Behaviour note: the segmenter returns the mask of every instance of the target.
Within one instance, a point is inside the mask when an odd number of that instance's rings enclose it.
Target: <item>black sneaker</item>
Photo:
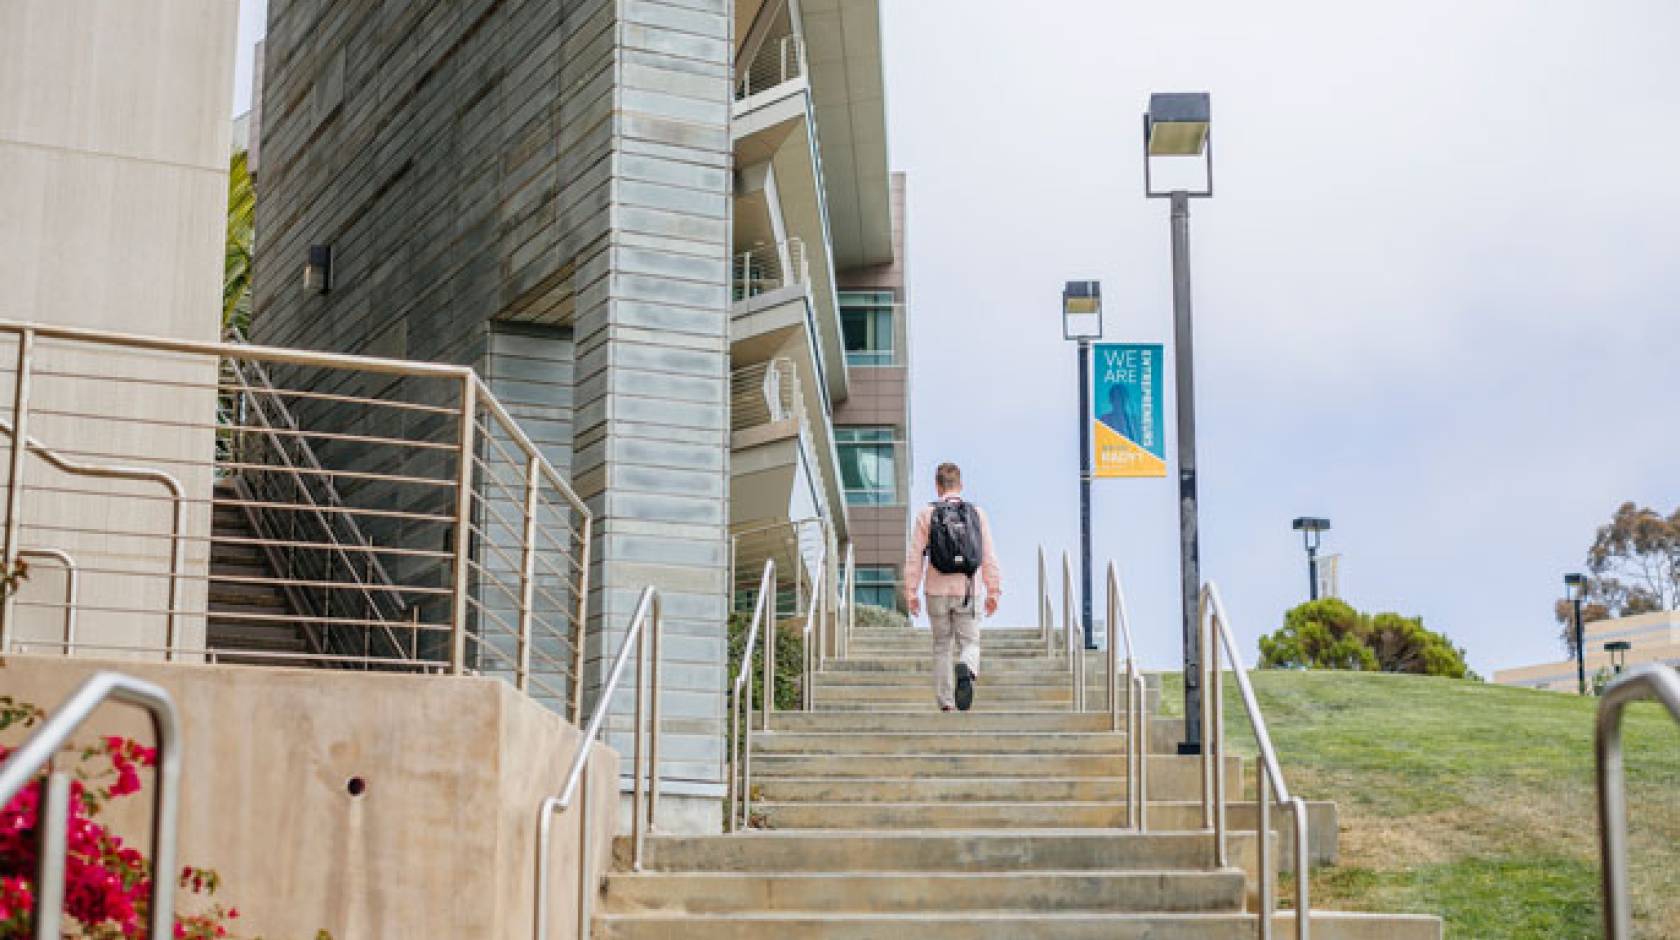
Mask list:
[[[970,710],[973,700],[973,676],[966,664],[958,663],[955,668],[956,683],[955,692],[955,700],[957,708],[962,711]]]

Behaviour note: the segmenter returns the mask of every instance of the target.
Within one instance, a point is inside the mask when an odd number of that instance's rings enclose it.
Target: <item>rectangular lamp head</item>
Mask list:
[[[1564,575],[1564,582],[1568,587],[1579,588],[1585,583],[1585,575],[1578,573],[1569,573]]]
[[[1150,96],[1149,110],[1146,116],[1148,121],[1148,153],[1152,156],[1200,156],[1205,148],[1210,128],[1210,94],[1203,92],[1189,93],[1157,93]]]
[[[1292,526],[1294,530],[1316,532],[1331,530],[1331,521],[1325,518],[1307,517],[1300,517],[1293,520]]]
[[[1095,280],[1067,281],[1063,291],[1064,338],[1069,339],[1097,339],[1102,337],[1102,312],[1100,282]]]

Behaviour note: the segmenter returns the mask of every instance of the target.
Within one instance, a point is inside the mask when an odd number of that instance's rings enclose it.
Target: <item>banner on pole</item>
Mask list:
[[[1093,346],[1093,438],[1095,442],[1093,475],[1098,478],[1166,477],[1162,399],[1163,346],[1159,344],[1097,344]]]

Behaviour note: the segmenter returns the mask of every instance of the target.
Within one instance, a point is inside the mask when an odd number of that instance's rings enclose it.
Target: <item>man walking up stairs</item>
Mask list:
[[[1066,650],[1051,651],[1037,629],[988,629],[986,688],[973,711],[943,715],[926,707],[927,641],[921,631],[883,628],[853,632],[846,658],[832,660],[816,675],[810,712],[774,712],[768,729],[752,730],[751,829],[721,836],[649,836],[641,872],[616,871],[607,878],[594,923],[595,938],[707,940],[872,940],[1068,938],[1072,940],[1245,940],[1258,936],[1254,904],[1256,844],[1253,832],[1231,832],[1231,867],[1215,865],[1214,835],[1200,828],[1200,758],[1165,751],[1183,730],[1156,718],[1154,738],[1163,749],[1148,756],[1149,831],[1127,829],[1126,736],[1111,729],[1104,681],[1090,683],[1090,711],[1075,711]],[[1313,913],[1314,940],[1440,940],[1436,918]],[[1253,826],[1253,803],[1232,802],[1234,830]],[[1235,798],[1241,762],[1232,757],[1226,765]],[[1292,919],[1284,914],[1275,936],[1292,937]],[[1152,715],[1160,692],[1152,684],[1146,697]],[[1289,847],[1273,836],[1273,863]]]
[[[906,606],[912,618],[918,615],[921,601],[918,592],[925,592],[933,649],[934,697],[940,711],[970,710],[980,670],[980,618],[976,612],[982,601],[975,589],[975,574],[979,572],[983,584],[985,617],[995,616],[1001,596],[1001,574],[988,521],[982,509],[962,499],[962,473],[956,464],[947,462],[937,468],[935,482],[938,500],[917,512],[904,564]]]

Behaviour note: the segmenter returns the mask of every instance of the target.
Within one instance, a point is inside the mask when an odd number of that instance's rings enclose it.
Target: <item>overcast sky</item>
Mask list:
[[[1213,94],[1218,196],[1192,205],[1204,574],[1217,581],[1247,646],[1306,593],[1304,555],[1289,520],[1305,513],[1333,519],[1325,551],[1342,553],[1342,593],[1358,608],[1417,614],[1467,648],[1478,671],[1560,657],[1550,612],[1563,572],[1579,566],[1595,527],[1627,498],[1671,511],[1680,503],[1680,438],[1674,418],[1680,369],[1680,182],[1669,168],[1680,147],[1680,7],[1668,0],[1416,0],[1403,4],[962,0],[882,0],[892,166],[908,172],[917,499],[931,497],[931,467],[944,458],[960,462],[1003,543],[1006,620],[1031,620],[1035,544],[1077,548],[1077,392],[1073,349],[1060,338],[1059,289],[1067,278],[1102,279],[1111,341],[1171,342],[1167,205],[1142,198],[1139,116],[1150,91],[1207,90]],[[1093,510],[1097,557],[1120,563],[1145,660],[1166,667],[1178,661],[1176,497],[1170,480],[1098,481]],[[261,33],[261,0],[243,0],[236,111],[249,104],[249,46]]]

